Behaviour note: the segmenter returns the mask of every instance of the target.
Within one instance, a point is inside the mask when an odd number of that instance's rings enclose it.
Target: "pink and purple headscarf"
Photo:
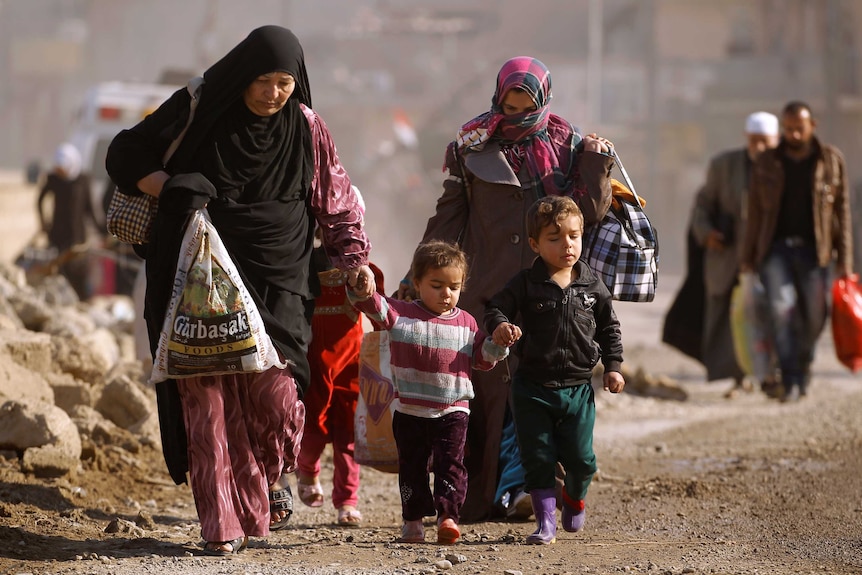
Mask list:
[[[505,62],[498,74],[491,109],[464,124],[458,132],[456,143],[463,154],[481,150],[491,138],[497,140],[510,165],[517,174],[525,163],[538,191],[547,195],[573,195],[576,199],[585,191],[573,189],[577,176],[575,162],[576,155],[575,148],[582,138],[568,121],[550,112],[549,105],[552,98],[550,73],[546,66],[538,59],[527,57],[516,57]],[[501,106],[508,92],[517,88],[528,94],[536,105],[536,110],[512,115],[503,115]]]

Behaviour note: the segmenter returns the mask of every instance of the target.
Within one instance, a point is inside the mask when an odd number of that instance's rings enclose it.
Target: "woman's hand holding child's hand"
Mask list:
[[[625,385],[625,381],[621,373],[616,371],[609,371],[604,373],[603,378],[603,382],[604,390],[609,391],[612,393],[619,393],[623,391]]]
[[[348,270],[348,285],[358,298],[365,299],[370,298],[376,289],[376,284],[373,272],[367,265]]]
[[[492,339],[495,344],[506,347],[512,346],[522,335],[521,329],[517,326],[507,322],[499,324],[492,335]]]

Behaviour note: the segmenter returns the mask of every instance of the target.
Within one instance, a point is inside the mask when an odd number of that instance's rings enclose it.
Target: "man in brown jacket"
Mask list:
[[[837,148],[819,141],[814,135],[816,123],[809,105],[795,101],[787,104],[781,114],[782,138],[778,148],[763,152],[754,165],[749,193],[747,222],[740,267],[741,272],[758,271],[766,290],[774,339],[784,391],[783,400],[791,399],[796,390],[800,398],[806,395],[816,342],[824,326],[827,315],[827,291],[829,287],[829,266],[834,260],[839,277],[852,273],[852,236],[847,175],[843,156]]]

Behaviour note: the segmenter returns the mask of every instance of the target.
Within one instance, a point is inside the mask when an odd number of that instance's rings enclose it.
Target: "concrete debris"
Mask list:
[[[0,406],[0,448],[23,452],[22,469],[42,477],[52,477],[61,476],[76,470],[80,462],[82,449],[80,436],[77,429],[69,416],[61,409],[54,405],[41,402],[8,400]]]
[[[155,395],[146,393],[140,385],[127,377],[121,376],[105,386],[102,391],[101,397],[95,407],[101,413],[118,426],[127,429],[145,419],[154,412],[152,407],[155,402]]]
[[[149,369],[136,359],[132,329],[134,304],[127,296],[103,296],[81,303],[63,276],[51,275],[39,278],[38,285],[28,283],[24,271],[12,264],[0,263],[0,451],[16,454],[22,471],[42,477],[60,477],[74,474],[81,464],[81,458],[89,459],[100,446],[118,447],[134,455],[145,445],[161,447],[154,389],[146,384],[143,374]]]
[[[634,372],[626,372],[624,367],[623,375],[626,381],[625,391],[641,396],[662,399],[678,401],[684,401],[688,399],[688,393],[680,386],[678,382],[664,375],[656,375],[648,373],[642,368],[638,367]]]

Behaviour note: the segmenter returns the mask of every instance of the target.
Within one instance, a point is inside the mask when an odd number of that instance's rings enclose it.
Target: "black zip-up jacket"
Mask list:
[[[513,350],[519,358],[518,374],[538,383],[566,386],[589,381],[594,367],[601,360],[606,371],[620,371],[623,349],[619,322],[612,307],[612,297],[605,285],[583,261],[577,261],[576,267],[578,278],[566,288],[562,288],[550,279],[545,263],[537,257],[531,268],[523,270],[510,280],[486,305],[484,321],[487,333],[492,334],[499,324],[509,322],[520,326],[523,335]]]

